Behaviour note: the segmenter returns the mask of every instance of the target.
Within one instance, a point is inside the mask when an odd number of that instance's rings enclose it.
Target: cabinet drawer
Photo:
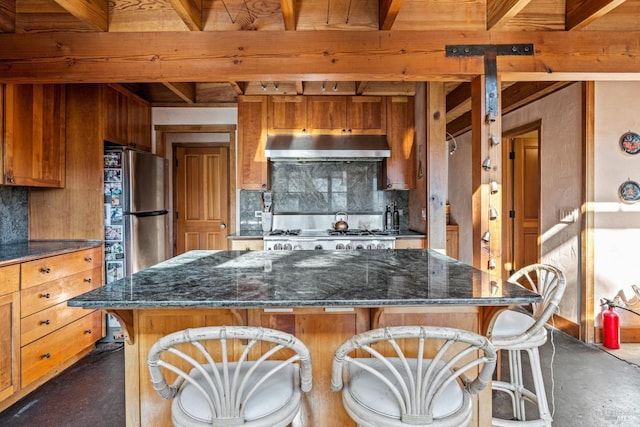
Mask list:
[[[102,269],[100,267],[86,271],[26,289],[21,290],[21,317],[25,317],[32,314],[65,301],[73,297],[89,291],[102,285]]]
[[[80,307],[68,307],[66,301],[21,319],[21,346],[28,344],[86,315],[91,311]]]
[[[89,346],[99,339],[101,334],[103,314],[100,310],[95,310],[89,314],[38,340],[21,348],[21,386],[25,387]]]
[[[18,264],[0,267],[0,295],[11,293],[19,290],[20,282],[20,265]]]
[[[49,257],[23,263],[21,266],[22,282],[22,289],[31,287],[77,273],[102,266],[102,247],[97,247],[89,249],[56,256]]]

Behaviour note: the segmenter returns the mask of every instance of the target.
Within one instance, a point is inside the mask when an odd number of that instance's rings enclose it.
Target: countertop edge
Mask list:
[[[101,245],[105,242],[101,240],[31,240],[26,242],[20,242],[4,244],[0,245],[0,267],[22,263],[46,257],[60,255]],[[10,251],[14,251],[12,255],[4,255]]]

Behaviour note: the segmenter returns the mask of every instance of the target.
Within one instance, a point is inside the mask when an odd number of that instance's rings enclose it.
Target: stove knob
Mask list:
[[[293,248],[293,250],[302,250],[302,249],[301,245],[297,244],[299,245],[295,245]]]
[[[278,243],[276,243],[275,245],[274,243],[273,249],[276,250],[282,250],[282,244]]]
[[[323,248],[322,246],[318,244],[319,245],[315,245],[314,249],[317,250],[322,250]]]
[[[345,245],[341,243],[338,243],[336,246],[336,250],[343,250],[345,249]]]
[[[373,250],[376,249],[376,245],[372,243],[371,243],[367,245],[367,249],[369,250]]]
[[[363,245],[359,244],[361,245],[357,245],[356,248],[358,250],[362,250],[363,248],[364,250]]]
[[[292,250],[292,245],[289,243],[285,243],[283,247],[284,250]]]
[[[349,242],[346,246],[347,251],[348,250],[352,250],[353,249],[353,245],[350,243]]]
[[[385,245],[382,243],[378,243],[377,248],[379,250],[383,250],[385,249]]]

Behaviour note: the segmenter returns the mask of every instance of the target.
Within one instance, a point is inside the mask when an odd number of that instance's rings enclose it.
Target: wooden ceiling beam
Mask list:
[[[192,31],[201,31],[203,27],[202,12],[202,2],[190,0],[168,0],[171,6],[189,29]]]
[[[379,0],[379,29],[384,31],[387,30],[391,30],[399,12],[403,2],[403,0]]]
[[[292,31],[296,30],[296,11],[295,0],[280,0],[281,10],[285,28],[288,31]]]
[[[487,30],[499,29],[509,22],[509,20],[516,15],[529,4],[531,0],[487,0]]]
[[[15,21],[16,15],[15,6],[16,8],[15,1],[17,0],[0,0],[0,33],[4,32],[11,33],[15,32]]]
[[[572,30],[581,30],[589,24],[599,18],[603,16],[626,1],[624,0],[566,0],[566,12],[565,27],[567,31]]]
[[[640,79],[640,43],[640,32],[546,32],[500,31],[496,32],[422,31],[323,31],[295,32],[281,31],[181,32],[107,32],[85,33],[68,32],[15,34],[0,34],[0,83],[131,82],[207,82],[214,76],[217,81],[369,81],[403,81],[408,82],[437,80],[468,81],[485,71],[482,57],[445,57],[445,45],[478,44],[534,43],[534,56],[502,56],[497,58],[497,69],[503,81],[635,80]]]
[[[246,84],[247,83],[243,82],[230,81],[229,83],[237,95],[244,95],[244,93],[246,88]]]
[[[162,82],[162,84],[170,90],[181,99],[188,104],[194,104],[196,101],[196,87],[195,83],[181,82]]]
[[[108,0],[53,0],[59,5],[76,18],[86,24],[91,28],[98,31],[108,31]]]
[[[518,82],[501,91],[501,99],[502,109],[501,114],[504,115],[514,111],[530,103],[538,100],[575,82],[563,81],[560,82]],[[460,135],[471,130],[471,125],[472,116],[470,110],[447,123],[447,131],[455,136]],[[469,86],[469,98],[466,100],[462,100],[462,89],[458,97],[460,105],[471,103],[471,91],[470,84],[466,84]],[[459,88],[457,88],[447,96],[447,112],[449,112],[449,96]]]
[[[503,115],[513,111],[521,107],[544,97],[575,82],[562,82],[519,82],[512,85],[502,91],[502,113]]]
[[[448,115],[458,115],[456,112],[459,110],[469,110],[471,106],[471,84],[468,82],[463,82],[446,95],[446,110]]]

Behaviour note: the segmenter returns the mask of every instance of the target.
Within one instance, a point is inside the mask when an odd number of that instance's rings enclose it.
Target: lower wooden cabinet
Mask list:
[[[10,275],[10,271],[14,271],[13,266],[0,268],[0,401],[11,397],[20,387],[19,381],[20,359],[20,292],[17,292],[17,281],[15,291],[9,292],[13,288],[2,284],[5,275]],[[20,277],[18,267],[18,275],[14,277]]]
[[[231,250],[264,250],[264,244],[263,239],[231,239]]]
[[[90,346],[101,337],[101,332],[103,317],[101,311],[95,311],[59,329],[51,334],[23,347],[21,353],[21,387],[26,387],[34,381],[58,367],[64,362],[84,349]]]
[[[104,335],[104,314],[99,310],[90,310],[66,306],[69,299],[103,285],[102,244],[91,248],[6,266],[0,268],[0,412],[74,363],[94,348],[94,344]]]

